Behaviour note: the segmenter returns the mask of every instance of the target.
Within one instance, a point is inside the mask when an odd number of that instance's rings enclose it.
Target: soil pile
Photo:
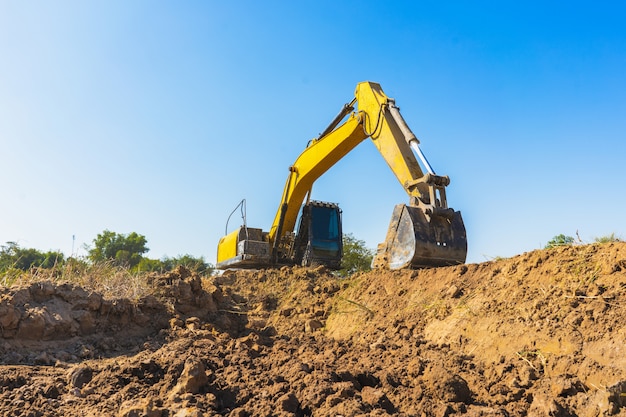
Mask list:
[[[598,245],[572,246],[536,251],[493,262],[414,271],[373,271],[341,280],[324,269],[287,268],[259,271],[228,271],[219,276],[203,280],[183,269],[153,279],[156,295],[137,300],[110,300],[71,285],[45,282],[0,291],[0,414],[8,416],[296,416],[592,416],[626,415],[626,242]]]

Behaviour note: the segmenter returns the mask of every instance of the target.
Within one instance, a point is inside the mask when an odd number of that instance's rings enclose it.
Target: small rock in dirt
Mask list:
[[[300,363],[299,366],[301,371],[305,372],[306,373],[310,373],[312,370],[311,366],[309,364],[305,363]]]
[[[191,393],[198,393],[203,385],[207,383],[208,379],[204,365],[199,359],[191,358],[185,362],[184,368],[176,386],[173,391],[174,394]]]
[[[289,308],[284,308],[280,310],[279,314],[282,316],[287,317],[291,316],[291,313],[292,315],[294,309],[287,307]]]
[[[337,394],[333,394],[326,397],[325,402],[325,407],[330,408],[334,407],[341,403],[342,399]]]
[[[46,325],[44,309],[37,307],[29,310],[23,318],[21,319],[16,337],[19,339],[35,340],[39,340],[43,338]]]
[[[537,379],[537,373],[533,367],[529,365],[525,365],[518,368],[517,372],[519,380],[519,385],[524,388],[528,388],[532,382]]]
[[[278,398],[278,406],[280,410],[293,413],[296,413],[300,405],[299,401],[293,393],[287,393]]]
[[[395,411],[395,408],[386,395],[382,390],[372,387],[366,386],[362,389],[361,393],[362,401],[374,407],[380,407],[386,410],[387,412],[392,413]]]
[[[180,410],[173,415],[173,417],[201,417],[204,415],[201,411],[194,408],[185,408]]]
[[[554,400],[552,396],[545,393],[540,393],[533,397],[533,401],[528,411],[528,417],[560,416],[568,415],[570,414],[563,414],[563,408]]]
[[[355,393],[355,388],[354,383],[350,382],[339,382],[332,385],[335,392],[335,396],[338,398],[344,399],[353,397]]]
[[[554,397],[575,395],[578,391],[577,387],[582,385],[578,379],[579,378],[563,375],[562,375],[552,378],[550,388],[552,393]]]
[[[43,393],[43,396],[47,398],[53,399],[57,399],[60,394],[60,391],[56,385],[51,385],[47,387],[46,387]]]
[[[103,298],[101,294],[96,293],[92,293],[88,295],[86,308],[91,311],[96,311],[100,309],[102,302]]]
[[[87,366],[80,365],[73,368],[68,372],[68,376],[69,382],[73,387],[80,389],[85,385],[90,382],[93,376],[93,370]]]
[[[160,417],[163,415],[162,410],[154,407],[152,400],[144,399],[136,399],[127,401],[120,406],[118,414],[118,417]]]
[[[593,410],[593,412],[599,412],[599,414],[594,415],[612,415],[617,409],[617,405],[611,400],[613,399],[611,394],[609,391],[602,389],[598,389],[589,393],[588,403]]]
[[[458,287],[455,285],[451,285],[446,292],[446,295],[451,298],[457,298],[462,294],[462,290]]]
[[[40,282],[32,284],[29,289],[32,297],[36,302],[41,302],[50,298],[55,292],[55,285],[48,281],[43,281],[45,282]]]
[[[20,311],[12,305],[7,303],[2,303],[0,306],[0,326],[2,336],[6,336],[9,330],[16,330],[21,317]]]
[[[470,404],[472,393],[466,381],[459,374],[453,374],[446,370],[438,367],[431,367],[425,374],[425,379],[433,384],[431,388],[434,395],[438,395],[443,400],[447,402]]]
[[[310,333],[312,333],[323,327],[322,323],[318,320],[314,319],[310,319],[305,322],[305,332]]]
[[[248,322],[248,326],[252,329],[259,330],[261,330],[267,326],[267,322],[265,319],[259,318],[250,318]]]
[[[93,316],[89,311],[80,310],[72,313],[72,318],[78,322],[81,334],[90,334],[94,331],[96,326],[96,322]]]
[[[229,417],[248,417],[249,415],[243,408],[239,407],[234,409],[229,413]]]
[[[169,322],[170,326],[172,329],[177,328],[181,328],[183,327],[185,323],[179,318],[171,318]]]
[[[199,330],[201,327],[201,322],[199,318],[197,317],[191,317],[186,319],[185,324],[188,329],[193,330]]]
[[[386,350],[386,345],[380,340],[369,345],[370,349],[371,350]]]

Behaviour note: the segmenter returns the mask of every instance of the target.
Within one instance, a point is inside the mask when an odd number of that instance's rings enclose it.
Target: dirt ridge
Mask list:
[[[111,300],[69,284],[45,282],[0,290],[0,367],[0,413],[17,416],[251,416],[346,416],[369,415],[432,416],[593,416],[626,415],[626,313],[626,243],[617,242],[535,251],[489,262],[415,271],[372,271],[341,280],[325,269],[286,268],[257,271],[226,271],[223,275],[204,280],[183,269],[154,279],[155,295],[137,300]]]

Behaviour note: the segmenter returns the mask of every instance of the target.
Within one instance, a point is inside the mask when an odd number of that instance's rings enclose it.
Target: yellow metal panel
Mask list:
[[[373,142],[402,186],[409,195],[419,196],[419,191],[406,189],[408,184],[424,175],[413,152],[396,123],[389,113],[387,106],[389,100],[382,90],[379,84],[370,82],[363,82],[358,84],[355,94],[359,104],[359,111],[363,118],[364,127],[370,135]]]
[[[221,238],[218,244],[217,262],[219,263],[228,260],[237,256],[238,236],[239,236],[240,228]]]

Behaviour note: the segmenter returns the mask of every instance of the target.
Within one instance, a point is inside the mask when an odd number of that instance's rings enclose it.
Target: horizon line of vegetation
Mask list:
[[[0,245],[0,285],[8,286],[19,280],[30,281],[37,277],[57,280],[84,274],[93,274],[96,269],[99,273],[116,274],[120,272],[135,275],[151,273],[166,273],[182,266],[200,275],[209,276],[214,274],[216,268],[202,257],[196,257],[188,254],[171,257],[166,256],[159,259],[152,259],[144,256],[149,250],[146,237],[135,232],[123,234],[105,230],[93,239],[92,246],[84,245],[88,255],[81,257],[67,257],[60,251],[42,251],[31,248],[22,248],[15,242],[8,242],[4,245]],[[344,251],[341,269],[336,273],[340,276],[349,276],[356,272],[370,270],[374,251],[366,247],[365,242],[357,239],[352,234],[348,233],[343,235]]]

